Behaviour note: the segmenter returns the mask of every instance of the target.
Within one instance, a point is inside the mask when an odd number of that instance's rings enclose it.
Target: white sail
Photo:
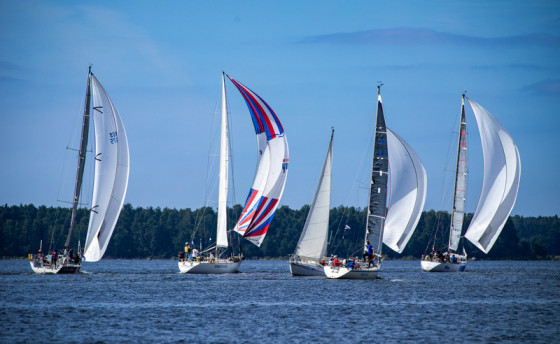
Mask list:
[[[222,96],[221,119],[220,149],[219,168],[219,186],[218,205],[217,228],[217,238],[216,245],[219,247],[228,247],[227,230],[227,205],[228,183],[228,158],[229,153],[228,136],[227,107],[224,76],[222,73]]]
[[[314,197],[312,202],[298,243],[294,255],[297,256],[306,257],[319,259],[326,254],[328,235],[331,188],[332,160],[332,151],[333,135],[331,137],[322,170]]]
[[[402,253],[417,225],[423,209],[427,190],[427,181],[426,172],[420,159],[410,145],[387,127],[387,134],[389,155],[390,159],[389,163],[390,185],[390,198],[383,237],[383,243],[398,253]]]
[[[486,110],[469,98],[468,100],[475,115],[480,133],[482,146],[484,167],[482,189],[476,210],[465,236],[470,241],[486,253],[492,248],[511,212],[515,203],[519,186],[521,166],[519,152],[512,138],[505,128]]]
[[[122,122],[117,110],[106,92],[95,76],[91,75],[92,80],[93,116],[95,131],[95,170],[92,206],[85,247],[84,260],[89,261],[97,261],[101,259],[107,247],[123,205],[128,183],[129,171],[129,153],[126,133]]]

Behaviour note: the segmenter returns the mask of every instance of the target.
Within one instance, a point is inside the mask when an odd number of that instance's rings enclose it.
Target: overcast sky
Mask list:
[[[451,210],[448,170],[456,144],[455,136],[462,92],[492,113],[509,130],[520,151],[522,166],[520,192],[512,213],[527,216],[559,214],[560,204],[560,2],[554,1],[202,1],[28,1],[1,0],[0,11],[0,204],[64,205],[56,200],[70,200],[73,192],[60,186],[74,183],[75,153],[65,147],[76,147],[88,66],[93,63],[93,71],[119,109],[129,138],[131,170],[126,203],[144,207],[198,208],[203,205],[210,132],[218,98],[222,70],[260,95],[274,109],[284,127],[290,147],[289,174],[281,204],[296,208],[311,202],[329,140],[331,127],[335,127],[332,205],[367,206],[359,186],[370,163],[368,151],[374,117],[378,81],[383,81],[382,94],[387,125],[413,146],[424,163],[428,176],[428,195],[424,209]],[[227,87],[231,113],[236,203],[243,203],[252,181],[256,163],[256,142],[249,113],[238,91],[229,83]],[[479,139],[472,110],[468,109],[469,176],[466,212],[475,211],[483,172]]]

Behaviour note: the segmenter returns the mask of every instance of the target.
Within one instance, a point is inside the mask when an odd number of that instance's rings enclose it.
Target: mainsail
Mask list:
[[[92,113],[95,131],[95,164],[93,197],[89,224],[85,247],[84,260],[89,261],[97,261],[101,259],[107,247],[123,205],[128,183],[129,171],[129,152],[126,134],[123,124],[117,110],[108,95],[94,75],[90,74],[91,81],[93,109]]]
[[[460,239],[464,219],[466,198],[467,174],[467,140],[466,121],[464,105],[464,100],[465,96],[463,95],[461,107],[460,126],[455,176],[455,181],[453,201],[451,222],[450,225],[449,249],[453,251],[457,251]]]
[[[332,157],[332,150],[334,130],[332,131],[330,141],[316,191],[299,240],[294,253],[295,256],[319,259],[326,254],[329,222],[329,218],[331,191]]]
[[[224,73],[222,73],[222,96],[221,119],[220,142],[219,171],[218,211],[217,222],[217,238],[216,243],[217,247],[228,247],[227,230],[227,205],[228,183],[228,168],[229,156],[228,133],[227,110],[227,104]]]
[[[395,251],[401,254],[414,231],[422,213],[427,191],[427,178],[425,169],[420,159],[416,153],[408,143],[387,127],[388,151],[391,158],[389,163],[390,179],[390,198],[383,236],[383,243]]]
[[[365,242],[369,241],[377,254],[381,254],[383,234],[384,227],[387,209],[386,203],[387,197],[388,171],[389,157],[387,139],[387,132],[383,110],[381,97],[378,93],[377,114],[375,129],[375,138],[373,150],[372,169],[371,183],[370,187]]]
[[[253,183],[239,219],[234,229],[255,245],[260,246],[267,232],[283,192],[288,171],[289,153],[287,141],[283,128],[275,113],[265,101],[258,95],[245,86],[228,76],[228,77],[237,88],[243,97],[249,109],[257,136],[258,152],[258,167]]]
[[[465,236],[470,241],[485,253],[491,249],[507,220],[515,203],[519,186],[521,166],[519,152],[511,136],[496,118],[474,101],[468,99],[470,105],[473,110],[478,126],[481,138],[484,168],[482,189],[476,210]]]

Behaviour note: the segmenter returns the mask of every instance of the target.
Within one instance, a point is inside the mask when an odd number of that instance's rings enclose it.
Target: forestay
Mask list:
[[[331,137],[317,188],[298,243],[294,255],[297,256],[319,259],[326,254],[329,222],[329,218],[331,191],[332,157],[333,133]]]
[[[123,205],[128,183],[129,171],[129,154],[127,138],[123,124],[117,110],[113,104],[110,98],[97,79],[91,73],[92,84],[93,109],[92,113],[95,131],[95,161],[94,184],[92,206],[85,247],[84,260],[89,261],[97,261],[101,259],[107,247]]]
[[[257,136],[258,152],[258,165],[255,177],[241,215],[234,229],[255,245],[260,246],[267,232],[283,192],[288,170],[289,154],[287,140],[282,126],[275,113],[262,98],[245,86],[228,76],[228,77],[237,88],[243,97],[249,109]]]
[[[389,166],[390,176],[390,198],[383,236],[383,242],[394,251],[401,253],[412,235],[420,218],[424,205],[427,189],[427,181],[426,172],[420,159],[416,153],[406,141],[388,128],[387,129],[388,150],[390,158]]]
[[[515,203],[519,186],[521,166],[519,152],[512,138],[505,128],[486,110],[472,100],[468,99],[475,116],[480,133],[482,146],[484,169],[482,189],[476,210],[465,236],[470,241],[485,253],[491,249],[506,222]]]

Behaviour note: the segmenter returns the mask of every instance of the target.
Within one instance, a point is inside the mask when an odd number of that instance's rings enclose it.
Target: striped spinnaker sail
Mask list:
[[[288,171],[289,155],[288,145],[284,130],[278,118],[270,106],[258,95],[242,84],[228,76],[244,98],[249,110],[257,137],[258,151],[258,165],[254,180],[240,217],[234,229],[240,234],[255,245],[260,246],[267,232],[283,192]]]

